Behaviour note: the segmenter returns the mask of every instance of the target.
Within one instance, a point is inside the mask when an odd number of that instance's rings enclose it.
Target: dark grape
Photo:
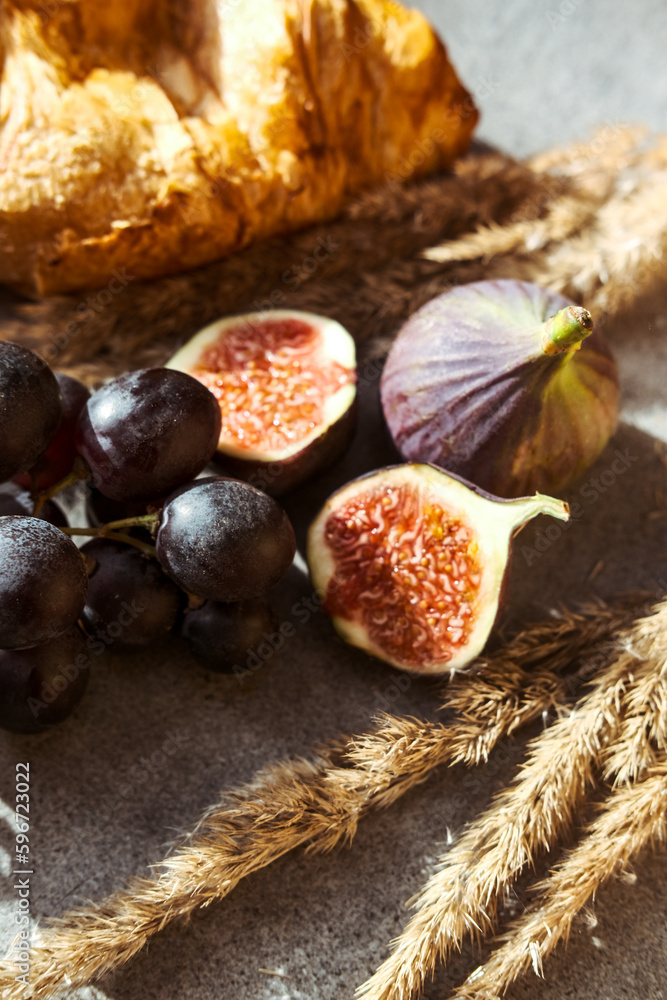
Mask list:
[[[101,526],[113,521],[145,515],[147,511],[147,502],[124,502],[112,500],[93,487],[89,491],[86,501],[86,510],[90,523],[94,526]]]
[[[220,408],[213,394],[194,378],[180,371],[158,368],[142,370],[122,376],[107,384],[92,396],[79,418],[76,433],[77,448],[90,467],[94,485],[109,498],[120,501],[149,500],[164,496],[199,473],[211,458],[217,447],[221,423]]]
[[[56,431],[61,415],[61,398],[58,383],[52,371],[36,354],[12,342],[0,341],[0,483],[31,467],[48,446]]]
[[[136,548],[107,539],[97,538],[85,544],[81,550],[92,567],[90,572],[87,597],[81,620],[86,631],[100,642],[113,646],[115,651],[130,650],[162,640],[178,621],[185,603],[185,595],[164,573],[155,559],[144,555]]]
[[[258,596],[266,591],[286,573],[292,562],[296,547],[293,528],[285,512],[275,500],[256,488],[244,482],[220,477],[196,482],[188,489],[178,491],[165,505],[156,539],[157,555],[164,569],[185,590],[213,601],[234,602]]]
[[[0,648],[11,649],[38,645],[62,633],[76,621],[84,606],[87,587],[87,578],[83,560],[76,546],[63,532],[45,521],[33,517],[1,516],[0,521]]]
[[[60,481],[71,472],[77,454],[74,439],[74,433],[78,416],[90,397],[90,392],[81,382],[63,373],[56,372],[55,377],[61,390],[62,402],[62,416],[54,437],[46,450],[28,472],[14,477],[15,481],[26,488],[35,492],[46,490]]]
[[[83,695],[88,681],[90,662],[84,638],[77,628],[71,628],[62,635],[36,647],[17,650],[0,650],[0,727],[17,733],[35,733],[42,732],[65,719],[72,711]]]
[[[275,618],[269,604],[265,601],[255,599],[237,603],[219,603],[208,601],[199,608],[187,613],[181,627],[181,634],[195,657],[207,668],[218,672],[231,673],[237,668],[245,669],[248,660],[260,645],[268,643],[271,649],[285,641],[276,630]]]
[[[32,516],[33,500],[28,492],[14,489],[11,493],[4,488],[0,495],[0,516],[9,515]],[[48,500],[43,505],[38,517],[58,527],[68,527],[68,522],[66,515],[55,502]]]

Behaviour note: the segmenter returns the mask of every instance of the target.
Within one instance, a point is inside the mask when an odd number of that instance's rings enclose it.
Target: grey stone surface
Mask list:
[[[655,130],[664,130],[667,120],[667,77],[660,57],[667,40],[667,6],[660,0],[641,0],[631,4],[618,0],[513,0],[499,5],[485,0],[420,0],[412,5],[423,11],[439,29],[462,79],[474,94],[482,114],[478,136],[517,155],[527,155],[556,144],[586,138],[594,127],[605,124],[641,123]]]
[[[159,859],[178,832],[191,827],[220,791],[250,779],[257,769],[283,757],[304,754],[316,743],[345,732],[362,732],[378,708],[431,717],[436,710],[430,682],[409,679],[337,641],[327,620],[304,605],[311,589],[297,568],[275,594],[279,617],[296,625],[295,637],[246,683],[202,671],[178,644],[130,658],[103,656],[95,663],[88,693],[71,720],[41,738],[0,735],[0,911],[3,945],[10,943],[16,895],[8,878],[15,762],[30,760],[32,779],[32,913],[38,921],[74,903],[100,897]],[[434,868],[451,832],[454,837],[512,774],[521,757],[521,745],[506,744],[481,771],[442,770],[390,810],[365,819],[352,846],[324,858],[297,852],[239,885],[227,900],[160,934],[135,962],[75,996],[114,1000],[246,1000],[331,1000],[346,997],[374,970],[406,919],[405,903]],[[659,2],[508,3],[432,2],[421,4],[441,28],[464,79],[479,95],[484,117],[480,135],[517,154],[586,135],[595,122],[641,121],[664,128],[667,82],[663,67],[667,9]],[[584,511],[539,557],[533,552],[538,522],[523,531],[512,567],[504,626],[543,615],[559,603],[644,586],[658,596],[667,581],[667,519],[648,516],[665,500],[667,470],[658,443],[667,441],[666,299],[646,304],[628,329],[608,331],[622,369],[624,422],[604,455],[572,492]],[[577,922],[569,947],[546,962],[544,985],[530,975],[510,994],[518,999],[663,1000],[667,997],[667,857],[645,855],[636,863],[637,884],[613,883],[601,892],[594,909],[599,924]],[[377,419],[377,385],[366,393],[360,431],[348,457],[312,488],[287,503],[302,541],[307,523],[329,491],[358,472],[381,465],[390,454]],[[466,950],[424,993],[437,1000],[481,959]],[[631,456],[630,467],[601,491],[594,483],[611,467],[617,448]],[[180,747],[159,766],[149,760],[169,737]],[[573,10],[552,28],[547,13]],[[283,972],[288,978],[266,975],[261,968]]]

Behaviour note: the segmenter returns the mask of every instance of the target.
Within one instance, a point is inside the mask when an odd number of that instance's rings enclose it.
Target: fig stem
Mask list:
[[[502,503],[501,507],[507,509],[515,532],[519,530],[530,520],[538,514],[546,514],[561,520],[568,520],[570,516],[570,509],[567,502],[536,492],[532,497],[519,498]]]
[[[560,354],[572,349],[579,349],[581,342],[593,332],[593,322],[591,314],[584,307],[574,306],[567,306],[548,320],[545,324],[541,347],[544,353],[549,356]]]

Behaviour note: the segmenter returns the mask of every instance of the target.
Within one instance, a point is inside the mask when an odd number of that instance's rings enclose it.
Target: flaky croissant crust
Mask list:
[[[0,280],[28,293],[46,294],[106,285],[115,271],[145,279],[207,263],[261,238],[335,216],[349,196],[370,185],[422,175],[445,166],[465,150],[478,116],[472,100],[460,83],[441,42],[422,15],[385,0],[9,0],[0,0]]]

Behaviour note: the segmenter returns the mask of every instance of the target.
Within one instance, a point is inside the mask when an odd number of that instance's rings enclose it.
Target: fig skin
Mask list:
[[[408,463],[371,472],[341,488],[329,498],[308,531],[307,558],[313,584],[342,639],[399,668],[415,674],[445,674],[464,668],[482,651],[496,618],[510,552],[510,540],[518,528],[540,512],[566,520],[570,510],[565,502],[543,495],[512,499],[498,498],[434,466],[422,463]],[[409,518],[416,503],[427,527],[407,558],[403,537],[415,540]],[[391,526],[390,496],[408,486],[408,500],[400,509],[400,531]],[[345,511],[333,535],[342,541],[343,569],[340,565],[341,551],[330,543],[330,519]],[[447,514],[447,539],[432,517],[436,505]],[[354,537],[354,504],[364,503],[359,538]],[[399,560],[394,559],[395,549],[383,542],[383,524],[389,538],[394,531],[401,554]],[[459,629],[453,618],[461,618],[461,608],[470,619],[454,642],[452,629]],[[432,557],[449,559],[452,550],[457,566],[434,567]],[[375,629],[373,619],[383,617],[390,622],[384,634]],[[426,638],[427,654],[418,653],[417,646]],[[454,606],[446,593],[462,594]],[[433,655],[430,637],[434,636],[437,655]],[[463,527],[464,541],[457,533]],[[432,636],[423,634],[428,626]]]
[[[295,455],[283,460],[244,460],[226,453],[217,452],[213,459],[213,464],[230,477],[245,481],[275,498],[288,494],[333,464],[348,448],[356,430],[358,410],[355,400],[345,413],[318,438]]]
[[[357,410],[354,382],[333,394],[338,405],[332,404],[332,396],[326,401],[330,412],[326,421],[321,424],[316,436],[310,436],[302,446],[298,444],[279,453],[265,447],[246,452],[231,444],[223,422],[218,449],[212,461],[224,474],[247,482],[274,497],[280,497],[292,491],[334,463],[345,452],[352,440],[356,428]],[[241,327],[248,339],[252,339],[254,324],[261,326],[272,321],[293,321],[306,324],[322,334],[325,355],[329,361],[337,361],[354,373],[356,369],[356,355],[354,341],[346,329],[328,317],[298,310],[276,310],[243,314],[223,318],[201,330],[167,362],[166,367],[186,372],[197,378],[205,351],[223,340],[226,332]]]
[[[402,456],[412,461],[431,462],[502,497],[515,497],[532,493],[562,494],[599,455],[616,427],[618,416],[618,377],[615,362],[602,334],[583,325],[580,333],[560,343],[545,341],[547,320],[574,304],[564,297],[527,282],[500,280],[479,282],[457,287],[426,304],[404,324],[389,353],[381,381],[382,406],[389,431]],[[574,306],[576,316],[586,313]]]

